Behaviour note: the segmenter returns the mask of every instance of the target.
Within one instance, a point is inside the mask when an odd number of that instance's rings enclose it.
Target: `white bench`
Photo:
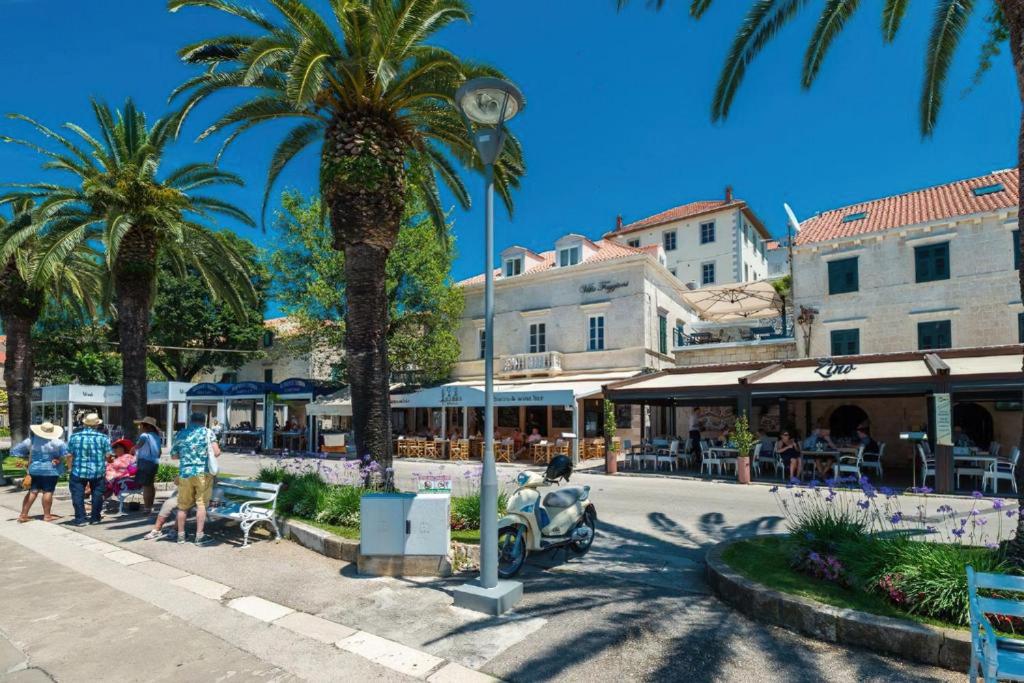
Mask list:
[[[216,485],[220,495],[224,497],[218,505],[209,508],[208,513],[209,518],[237,521],[243,533],[243,547],[247,547],[250,530],[257,524],[264,523],[270,526],[275,533],[277,540],[282,538],[275,519],[276,500],[279,494],[281,485],[256,481],[239,479],[218,479]]]
[[[143,497],[143,488],[132,479],[123,478],[118,483],[116,493],[118,501],[118,513],[122,515],[125,511],[125,503],[128,498],[134,496]]]
[[[1024,593],[1024,577],[975,572],[969,564],[966,568],[967,575],[972,647],[969,676],[972,683],[977,681],[979,670],[985,683],[995,683],[999,680],[1024,681],[1024,642],[1010,638],[997,637],[994,629],[986,615],[993,614],[1024,617],[1024,600],[1002,597],[998,598],[979,596],[978,589],[994,590],[1003,593]]]

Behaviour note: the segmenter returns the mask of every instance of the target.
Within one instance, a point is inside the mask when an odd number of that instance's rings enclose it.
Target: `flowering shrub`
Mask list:
[[[798,571],[857,590],[879,593],[905,611],[961,624],[968,622],[966,564],[982,572],[1007,572],[1012,570],[998,543],[1004,539],[1003,523],[1011,524],[1018,512],[999,499],[987,499],[976,491],[967,508],[958,510],[946,502],[929,511],[930,488],[912,488],[904,492],[872,485],[866,478],[848,478],[801,485],[798,481],[771,489],[784,515],[794,550],[793,565]]]

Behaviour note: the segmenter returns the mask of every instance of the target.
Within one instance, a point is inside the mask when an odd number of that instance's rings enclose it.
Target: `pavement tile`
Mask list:
[[[189,575],[176,579],[172,580],[171,583],[187,589],[197,594],[210,599],[219,601],[223,596],[231,590],[231,587],[210,580],[203,577],[189,574]]]
[[[189,576],[189,573],[176,567],[155,561],[144,562],[133,567],[138,571],[155,578],[171,581],[184,577]]]
[[[286,615],[293,613],[294,609],[264,599],[257,596],[245,596],[231,600],[227,603],[229,607],[248,615],[269,623]]]
[[[3,677],[4,683],[52,683],[53,678],[40,669],[33,668],[31,669],[24,669]]]
[[[90,543],[81,544],[81,548],[97,553],[106,554],[121,550],[118,546],[101,541],[94,541]]]
[[[398,643],[363,631],[360,631],[337,643],[338,647],[363,657],[375,663],[411,676],[421,677],[443,664],[445,660]]]
[[[335,643],[355,634],[356,630],[329,620],[302,612],[293,612],[274,621],[274,625],[282,627],[304,636],[329,644]]]
[[[117,550],[107,553],[103,556],[122,565],[128,566],[144,562],[148,562],[150,558],[125,550]]]
[[[24,664],[26,657],[21,651],[2,636],[0,636],[0,675]]]
[[[427,678],[428,683],[486,683],[499,681],[497,679],[486,674],[468,668],[453,662],[446,665]]]

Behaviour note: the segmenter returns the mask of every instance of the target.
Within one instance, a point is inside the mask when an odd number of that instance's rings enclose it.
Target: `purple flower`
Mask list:
[[[963,536],[965,532],[963,528],[954,528],[951,532],[953,536],[954,536],[959,539]]]
[[[929,487],[925,486],[921,486],[923,487],[920,487],[919,492],[926,495],[932,492],[934,490]]]
[[[966,526],[968,519],[965,517],[960,519],[960,527],[962,528]]]
[[[925,527],[926,532],[929,533],[933,533],[937,532],[937,528],[934,526],[930,526],[930,525]]]
[[[895,525],[900,523],[903,521],[902,512],[898,511],[890,517],[890,522]]]
[[[1008,518],[1011,518],[1015,516],[1016,512],[1016,511],[1012,509],[1008,509],[1005,513]]]
[[[938,507],[937,510],[938,513],[949,513],[953,512],[953,508],[947,504],[943,504]]]
[[[988,549],[994,550],[998,548],[998,544],[993,542],[990,542],[985,544]]]
[[[1006,506],[1002,499],[993,499],[992,504],[993,510],[997,511],[1002,509]]]
[[[984,494],[979,491],[975,491],[971,494],[973,498],[978,499],[983,498]]]
[[[834,492],[830,492],[828,496],[826,496],[825,501],[828,503],[832,503],[836,497],[836,493]]]
[[[978,526],[983,526],[988,523],[987,522],[988,520],[984,518],[980,518],[976,520],[975,521]]]
[[[859,507],[864,510],[867,510],[870,506],[870,502],[867,500],[862,500],[857,502],[858,507]]]
[[[780,488],[776,485],[777,486],[772,486],[769,491],[771,493],[776,493],[778,490]]]

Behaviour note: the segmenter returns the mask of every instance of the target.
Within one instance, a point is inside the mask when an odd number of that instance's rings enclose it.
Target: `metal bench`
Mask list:
[[[223,498],[220,505],[209,508],[208,515],[211,520],[219,519],[237,521],[243,533],[243,547],[247,547],[250,530],[257,524],[265,523],[273,529],[277,540],[282,539],[275,517],[276,501],[282,485],[257,481],[238,479],[217,479],[217,485]]]
[[[123,479],[118,483],[116,493],[118,501],[118,513],[122,515],[125,511],[125,503],[128,498],[134,496],[143,497],[143,488],[132,479]]]
[[[969,676],[972,683],[977,681],[979,670],[985,683],[995,683],[999,680],[1024,681],[1024,643],[1017,639],[998,637],[987,615],[992,614],[1019,617],[1024,617],[1024,601],[1008,597],[987,597],[978,595],[978,589],[997,591],[1001,596],[1009,593],[1024,594],[1024,577],[976,572],[968,564],[966,568],[967,576],[972,647]]]

